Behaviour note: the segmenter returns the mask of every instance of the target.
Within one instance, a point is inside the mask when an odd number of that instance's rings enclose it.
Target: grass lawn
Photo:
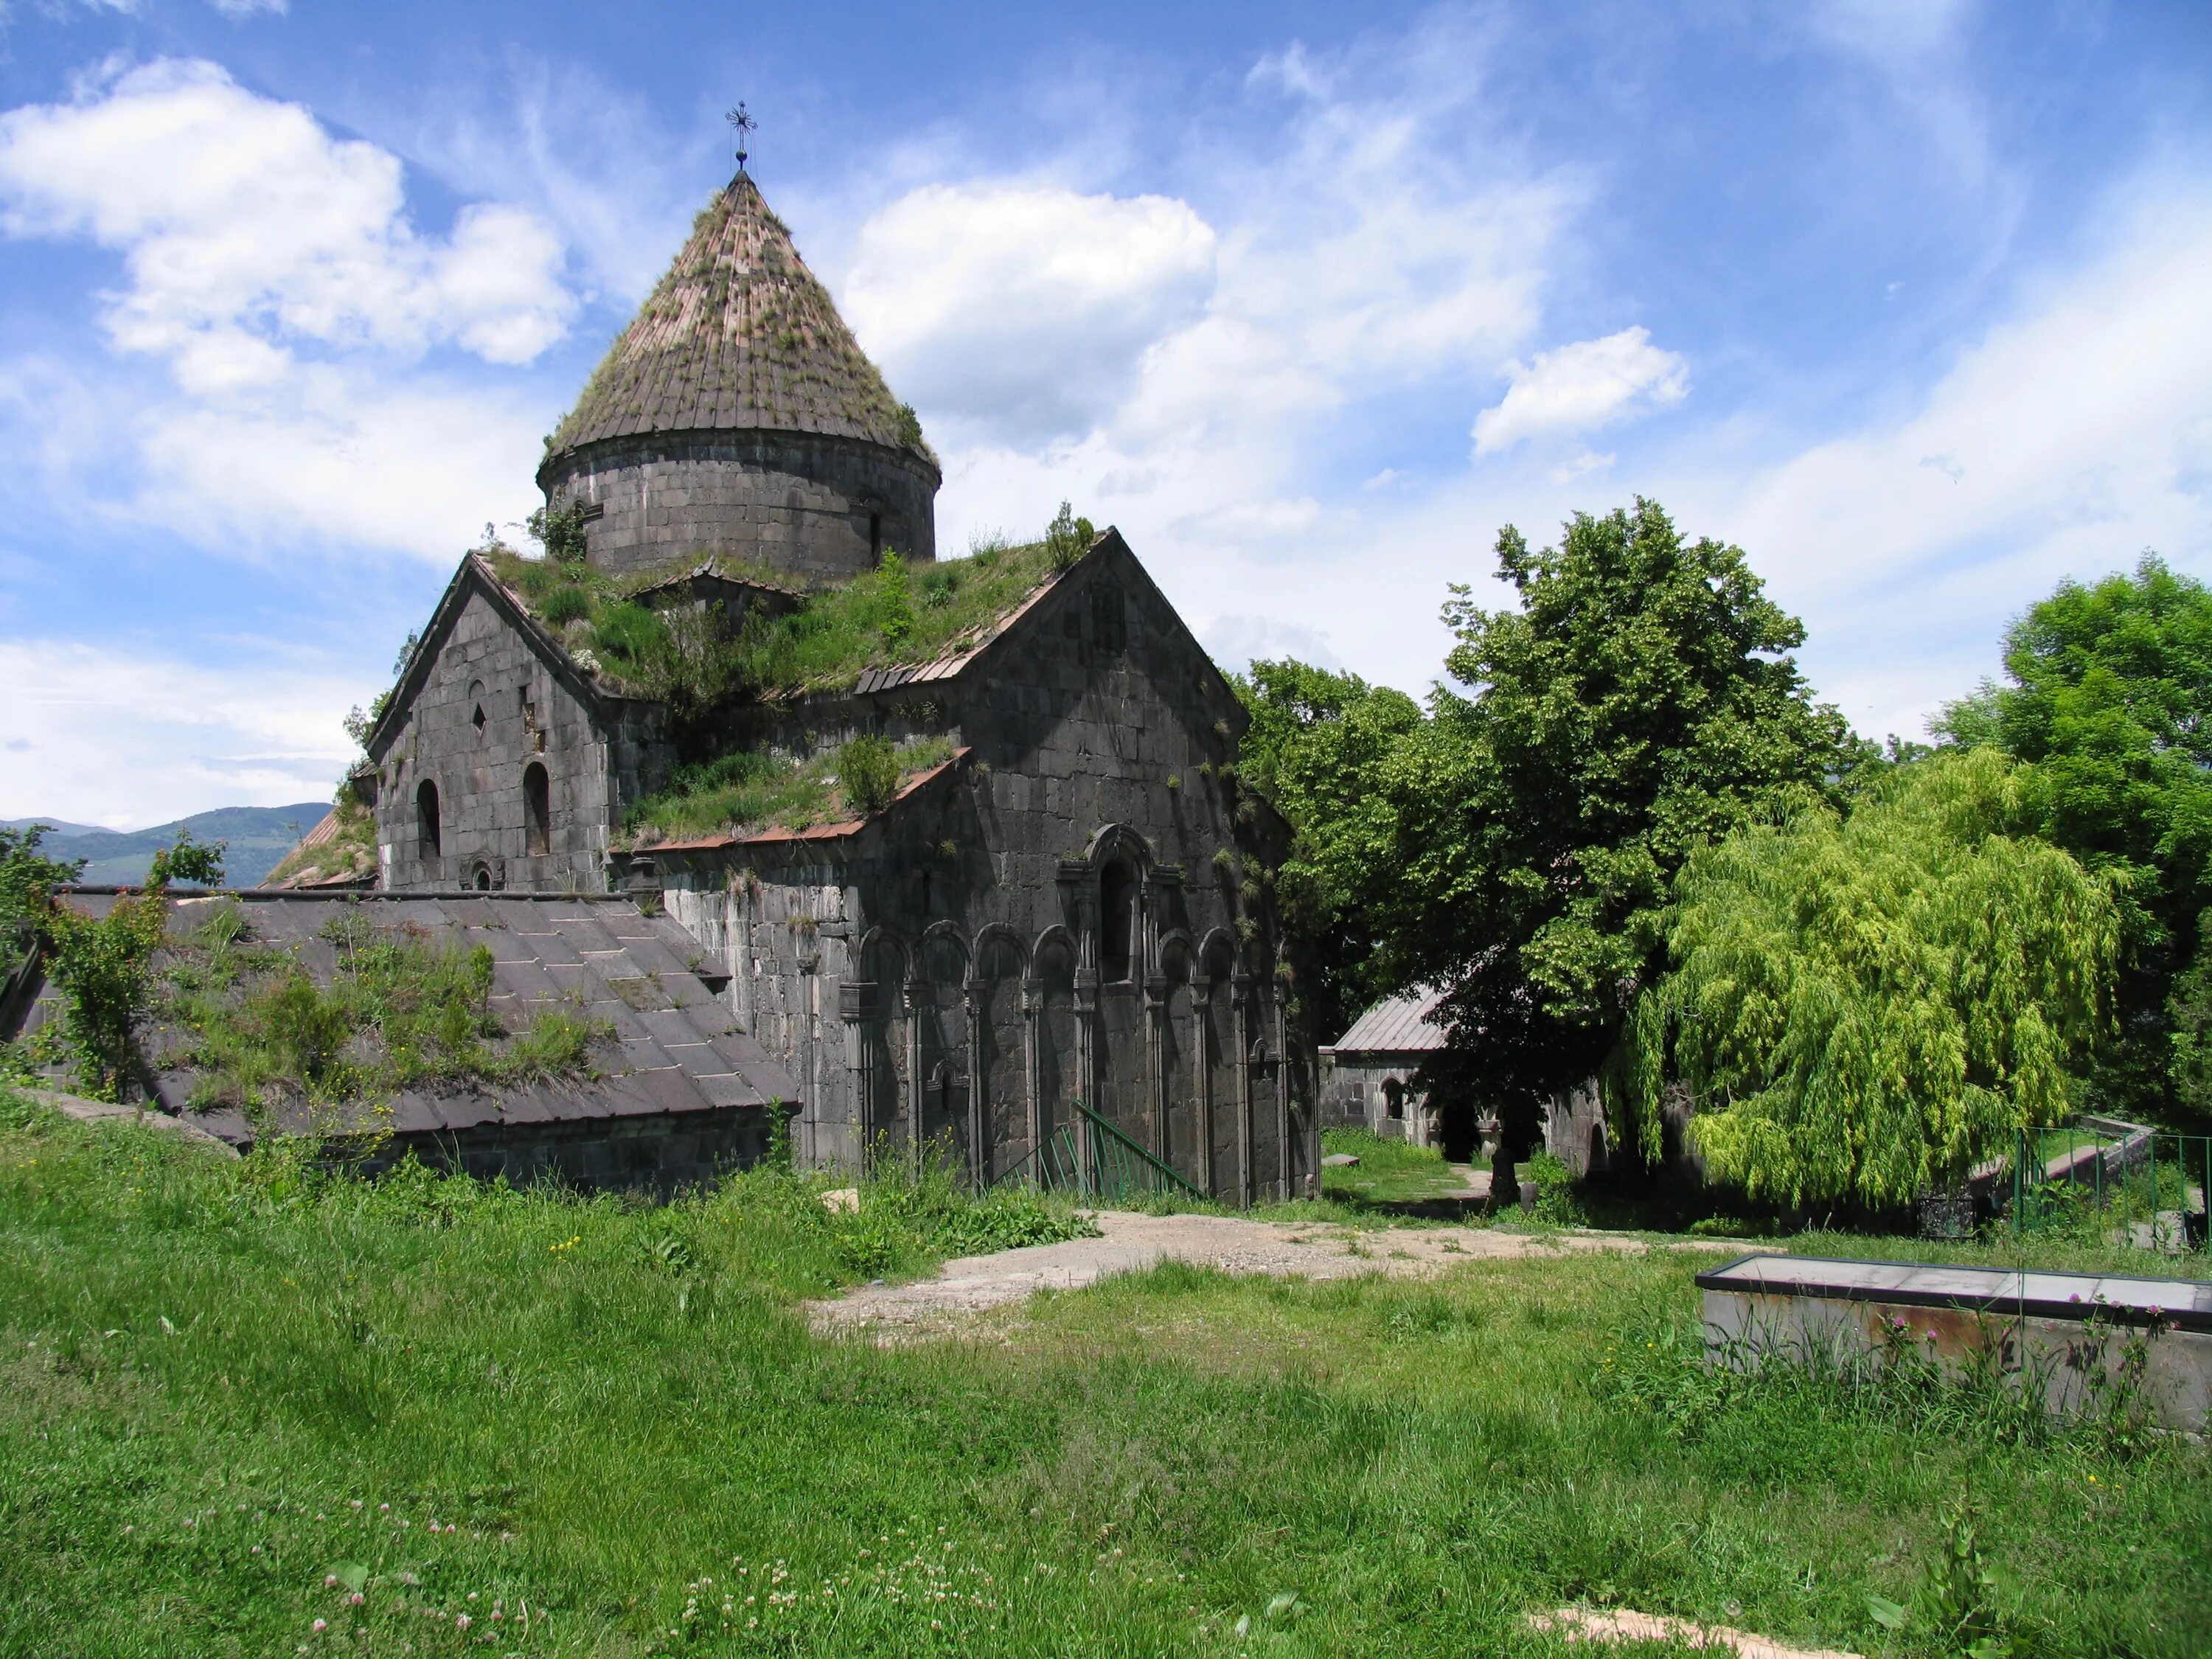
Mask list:
[[[1467,1182],[1434,1148],[1413,1146],[1401,1139],[1386,1139],[1361,1128],[1334,1128],[1322,1131],[1324,1153],[1354,1155],[1361,1160],[1358,1165],[1328,1167],[1322,1170],[1323,1196],[1350,1204],[1400,1204],[1467,1194]]]
[[[1693,1616],[1863,1653],[1936,1651],[1871,1623],[1865,1595],[1923,1602],[1952,1504],[1972,1497],[1990,1561],[2020,1581],[2020,1650],[2053,1655],[2201,1654],[2212,1641],[2212,1469],[2203,1445],[2098,1434],[2018,1437],[1949,1396],[1885,1402],[1777,1382],[1717,1390],[1694,1361],[1694,1272],[1711,1253],[1475,1262],[1432,1283],[1249,1281],[1176,1267],[1038,1301],[990,1340],[889,1349],[811,1338],[793,1304],[836,1283],[921,1265],[892,1194],[871,1192],[859,1219],[829,1218],[812,1181],[759,1173],[668,1209],[507,1194],[435,1179],[315,1185],[277,1158],[231,1165],[130,1127],[94,1132],[18,1105],[0,1109],[0,1644],[7,1655],[630,1654],[1476,1655],[1576,1651],[1524,1628],[1527,1613],[1578,1599]],[[929,1237],[948,1249],[983,1219],[950,1211]]]

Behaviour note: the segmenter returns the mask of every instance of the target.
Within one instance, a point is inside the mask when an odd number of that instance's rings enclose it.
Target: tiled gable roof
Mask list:
[[[600,364],[549,443],[553,454],[609,438],[652,432],[771,428],[840,435],[927,455],[918,429],[857,342],[750,177],[740,173],[696,220],[689,240]]]
[[[590,1074],[512,1085],[437,1080],[359,1109],[357,1125],[343,1111],[319,1125],[325,1132],[380,1124],[400,1134],[445,1133],[489,1126],[691,1114],[798,1101],[796,1082],[752,1037],[739,1030],[716,993],[726,979],[678,923],[664,915],[647,915],[626,897],[500,893],[362,894],[353,899],[270,890],[185,897],[176,906],[180,927],[204,906],[237,902],[259,947],[289,953],[317,983],[327,982],[337,967],[336,952],[320,931],[345,902],[378,927],[463,947],[488,946],[495,960],[487,1010],[514,1028],[544,1009],[570,1009],[611,1029],[612,1041],[596,1050]],[[234,1107],[190,1111],[196,1073],[177,1060],[185,1036],[158,1024],[146,1036],[157,1105],[233,1144],[251,1144],[257,1130]],[[113,889],[71,890],[68,902],[98,915],[113,904]],[[50,987],[24,1023],[24,1035],[55,1012]],[[298,1131],[311,1127],[296,1103],[278,1110],[278,1127]]]
[[[1445,1030],[1427,1018],[1443,1000],[1442,992],[1430,991],[1401,996],[1381,1002],[1366,1010],[1333,1048],[1339,1055],[1355,1054],[1437,1052],[1445,1047]]]

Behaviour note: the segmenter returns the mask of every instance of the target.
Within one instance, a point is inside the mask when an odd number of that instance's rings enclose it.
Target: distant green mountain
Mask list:
[[[33,823],[53,823],[55,830],[42,841],[41,853],[60,860],[86,859],[82,881],[96,884],[131,884],[143,880],[155,850],[173,843],[179,830],[189,830],[197,840],[225,842],[225,870],[227,884],[238,887],[255,886],[329,810],[329,802],[309,802],[277,807],[237,807],[217,809],[140,831],[126,832],[35,818],[0,821],[0,827],[19,829]]]

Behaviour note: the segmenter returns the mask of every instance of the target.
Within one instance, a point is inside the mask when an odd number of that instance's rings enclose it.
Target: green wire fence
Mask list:
[[[2212,1136],[2170,1134],[2120,1121],[2084,1116],[2061,1126],[2021,1129],[2012,1164],[2011,1224],[2015,1232],[2079,1231],[2111,1243],[2165,1253],[2207,1249],[2207,1194],[2212,1193]]]
[[[1057,1126],[1034,1151],[995,1181],[993,1185],[1025,1185],[1110,1203],[1141,1194],[1171,1194],[1205,1200],[1206,1193],[1077,1099],[1069,1103],[1076,1116]]]

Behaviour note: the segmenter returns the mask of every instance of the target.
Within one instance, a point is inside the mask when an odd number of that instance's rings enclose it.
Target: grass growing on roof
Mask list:
[[[35,1109],[0,1106],[0,1622],[15,1650],[88,1658],[206,1652],[836,1655],[1566,1656],[1524,1618],[1571,1602],[1637,1607],[1871,1655],[1938,1650],[1875,1624],[1867,1598],[1926,1605],[1956,1503],[1972,1496],[1990,1565],[2019,1581],[2015,1650],[2045,1656],[2184,1656],[2212,1628],[2212,1457],[2202,1443],[1985,1433],[1968,1410],[1909,1411],[1838,1388],[1709,1387],[1692,1347],[1702,1253],[1474,1261],[1434,1282],[1249,1280],[1174,1264],[1035,1300],[981,1341],[877,1346],[811,1339],[794,1304],[846,1283],[918,1270],[973,1228],[1008,1242],[1066,1227],[1048,1205],[864,1182],[857,1213],[824,1207],[825,1179],[763,1170],[668,1207],[524,1193],[410,1170],[375,1186],[319,1177],[279,1152],[229,1164],[126,1123],[95,1132]]]
[[[629,845],[644,848],[659,841],[755,832],[771,828],[794,830],[860,817],[863,810],[852,800],[845,776],[846,747],[805,759],[741,751],[678,769],[667,788],[635,802],[625,814],[624,829]],[[896,748],[883,745],[885,763],[896,775],[894,791],[908,779],[951,757],[954,747],[947,738],[918,739]]]
[[[159,993],[160,1018],[185,1038],[163,1063],[198,1070],[195,1104],[270,1111],[287,1098],[315,1105],[342,1102],[379,1102],[404,1089],[439,1080],[507,1083],[587,1074],[595,1046],[611,1039],[612,1030],[571,1008],[546,1009],[510,1030],[489,1006],[494,963],[489,949],[445,943],[416,928],[381,927],[349,905],[319,931],[337,957],[326,983],[317,983],[292,949],[255,943],[243,908],[223,902],[188,931],[172,933]]]
[[[499,578],[574,651],[586,651],[610,678],[641,696],[762,698],[847,690],[868,668],[924,661],[985,641],[1001,617],[1057,573],[1054,553],[1044,542],[1017,546],[995,540],[981,543],[967,557],[916,566],[889,553],[879,568],[816,592],[794,612],[777,617],[752,616],[733,637],[691,638],[687,612],[654,611],[636,598],[644,587],[696,567],[688,559],[617,580],[575,560],[526,557],[501,548],[483,551]],[[723,573],[788,587],[789,575],[716,556]]]
[[[1051,553],[1043,542],[1018,546],[986,543],[967,557],[915,566],[888,556],[881,568],[816,593],[803,610],[749,627],[738,642],[747,683],[769,691],[799,693],[845,690],[866,669],[924,661],[983,643],[1000,618],[1056,574]]]
[[[263,878],[262,884],[269,887],[305,874],[309,880],[326,880],[365,874],[377,868],[376,827],[373,811],[360,801],[349,784],[341,787],[332,809],[337,819],[334,836],[314,846],[294,848]]]

